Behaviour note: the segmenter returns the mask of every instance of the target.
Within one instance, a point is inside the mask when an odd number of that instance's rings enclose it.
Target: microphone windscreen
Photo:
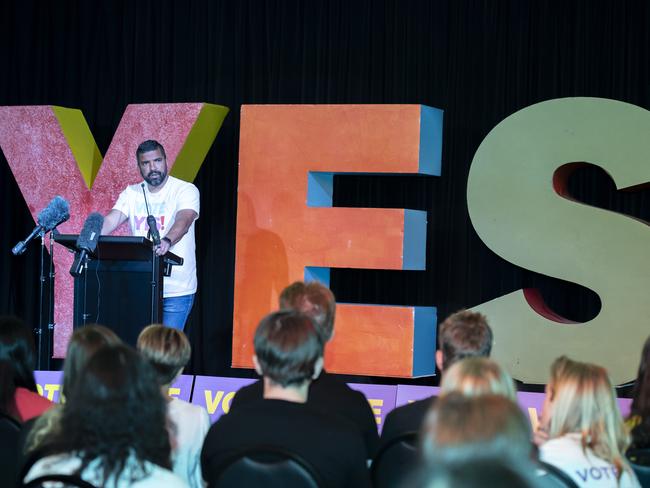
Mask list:
[[[104,218],[102,214],[93,211],[87,218],[77,240],[76,245],[78,249],[84,249],[89,252],[93,252],[96,248],[98,240],[100,236]]]
[[[68,220],[69,218],[69,204],[62,196],[55,196],[50,202],[46,208],[45,208],[37,215],[37,223],[47,231],[54,229],[59,224]]]

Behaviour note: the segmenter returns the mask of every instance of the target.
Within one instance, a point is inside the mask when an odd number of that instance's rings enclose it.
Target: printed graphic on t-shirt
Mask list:
[[[146,207],[144,203],[134,205],[133,226],[132,231],[135,235],[140,233],[145,234],[149,231],[147,220],[148,215],[146,212]],[[151,215],[155,218],[158,230],[163,232],[165,229],[167,207],[164,201],[159,203],[150,203],[149,208]]]
[[[576,469],[575,472],[580,479],[584,482],[593,481],[608,480],[617,481],[618,470],[614,466],[609,465],[605,466],[586,468]]]

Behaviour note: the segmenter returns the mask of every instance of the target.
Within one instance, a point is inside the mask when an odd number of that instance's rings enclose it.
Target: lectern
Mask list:
[[[95,252],[91,254],[80,276],[75,278],[74,293],[74,315],[73,324],[75,328],[91,323],[97,323],[109,327],[126,343],[134,345],[141,330],[148,324],[162,322],[163,277],[170,275],[172,265],[182,265],[183,259],[169,251],[165,256],[157,256],[153,250],[153,243],[145,237],[125,236],[103,236],[99,238]],[[78,235],[59,234],[53,237],[55,241],[74,251]]]

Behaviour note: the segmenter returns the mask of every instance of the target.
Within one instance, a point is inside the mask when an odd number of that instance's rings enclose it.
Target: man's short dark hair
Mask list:
[[[295,310],[282,310],[270,314],[262,319],[256,330],[254,338],[254,348],[263,376],[284,387],[299,385],[313,377],[317,360],[323,356],[323,342],[311,320],[307,315]]]
[[[456,362],[467,357],[489,357],[493,340],[493,334],[485,316],[477,312],[463,310],[450,315],[440,326],[438,332],[438,343],[443,355],[443,370],[447,369]]]
[[[149,151],[153,151],[159,149],[164,158],[166,158],[166,154],[164,148],[158,141],[154,140],[146,140],[139,145],[136,151],[136,160],[139,161],[139,155]]]
[[[335,297],[329,288],[316,281],[306,283],[301,281],[297,281],[285,288],[282,292],[279,298],[279,304],[281,309],[291,309],[300,311],[310,317],[314,323],[325,344],[333,335],[336,305]]]

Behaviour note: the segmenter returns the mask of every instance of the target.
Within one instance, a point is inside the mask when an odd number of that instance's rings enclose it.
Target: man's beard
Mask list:
[[[150,186],[155,187],[160,186],[164,181],[167,175],[166,171],[164,172],[152,171],[145,177],[143,176],[144,179]]]

